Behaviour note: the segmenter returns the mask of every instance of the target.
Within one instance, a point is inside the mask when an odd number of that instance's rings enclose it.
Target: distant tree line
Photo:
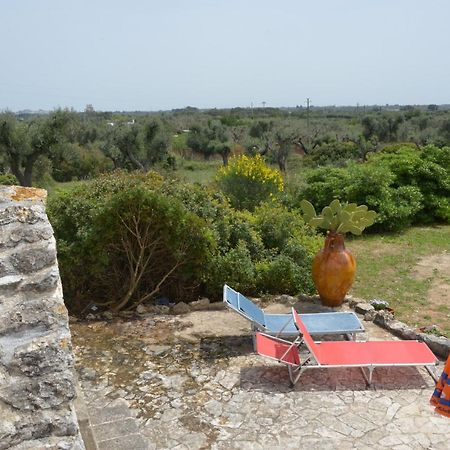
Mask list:
[[[220,158],[225,166],[233,153],[260,154],[285,174],[289,156],[294,152],[304,156],[306,166],[316,167],[329,165],[344,166],[350,161],[364,161],[370,153],[377,151],[387,144],[406,142],[412,143],[419,148],[431,144],[441,147],[450,145],[450,109],[435,105],[357,108],[344,107],[312,108],[307,111],[305,107],[287,108],[241,108],[202,110],[192,107],[157,113],[134,112],[130,113],[98,112],[89,104],[82,113],[71,110],[56,110],[46,114],[4,112],[0,114],[0,174],[2,182],[10,182],[12,175],[23,187],[41,183],[43,178],[48,177],[61,182],[94,177],[101,173],[119,169],[147,171],[151,168],[175,169],[177,158],[189,158],[196,155],[206,160]]]

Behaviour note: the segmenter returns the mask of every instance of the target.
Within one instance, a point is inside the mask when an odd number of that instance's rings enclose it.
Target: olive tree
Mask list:
[[[64,130],[70,119],[70,113],[67,111],[58,110],[45,117],[40,117],[27,122],[18,121],[12,113],[5,113],[0,116],[0,152],[8,163],[11,171],[16,177],[22,186],[31,186],[33,179],[33,171],[38,160],[42,156],[47,156],[51,154],[53,147],[60,143],[65,139]]]

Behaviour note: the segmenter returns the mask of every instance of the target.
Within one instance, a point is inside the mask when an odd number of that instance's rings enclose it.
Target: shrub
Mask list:
[[[223,284],[226,283],[244,294],[249,294],[255,292],[256,286],[256,268],[249,251],[244,241],[239,241],[236,247],[223,254],[217,254],[212,260],[205,275],[205,283],[206,291],[212,298],[218,298],[221,294]]]
[[[265,248],[282,252],[290,240],[294,238],[303,245],[307,253],[313,255],[321,248],[322,241],[311,228],[306,225],[302,217],[300,210],[290,210],[285,206],[276,203],[272,204],[265,203],[256,209],[254,213],[256,228],[262,239]]]
[[[312,292],[311,269],[312,258],[322,245],[322,239],[304,223],[299,211],[290,211],[285,207],[274,202],[263,204],[252,213],[245,211],[234,211],[230,216],[228,247],[222,247],[212,258],[211,267],[206,271],[207,282],[206,289],[209,296],[216,297],[220,295],[220,287],[227,280],[232,287],[238,286],[244,292],[250,293],[263,292],[296,294],[300,292]],[[285,277],[285,282],[277,287],[277,278],[283,267],[289,269],[289,273]]]
[[[256,268],[258,276],[258,290],[267,293],[279,293],[281,292],[293,295],[301,293],[311,294],[315,292],[311,276],[310,270],[306,270],[303,266],[298,264],[290,257],[284,254],[280,254],[269,260],[261,261],[256,264]]]
[[[0,174],[0,185],[18,185],[20,184],[17,179],[14,175],[10,173],[5,173],[7,174]]]
[[[49,213],[58,243],[60,267],[66,299],[71,310],[80,310],[82,306],[92,301],[106,305],[115,310],[132,307],[160,293],[166,293],[176,300],[174,295],[199,285],[204,267],[215,244],[204,221],[186,209],[178,199],[165,196],[157,188],[162,180],[154,176],[117,174],[117,179],[107,176],[63,194],[50,202]]]
[[[242,156],[231,158],[228,165],[220,168],[216,177],[219,187],[229,198],[232,206],[238,209],[244,209],[253,210],[257,205],[273,196],[279,192],[283,191],[283,180],[279,171],[272,169],[266,165],[262,157],[258,155],[251,157],[242,154]]]
[[[301,200],[306,199],[315,205],[316,209],[320,210],[325,206],[329,204],[333,198],[337,198],[342,195],[342,191],[350,182],[350,177],[347,169],[340,168],[320,168],[306,171],[305,175],[306,185],[302,188],[301,188],[296,196],[294,194],[294,204],[298,207]]]
[[[366,163],[364,164],[354,164],[345,169],[319,169],[311,172],[307,177],[307,187],[300,192],[299,199],[305,198],[315,205],[318,210],[329,204],[333,198],[352,203],[364,204],[378,213],[375,223],[370,230],[386,230],[391,231],[401,229],[413,223],[415,215],[422,207],[422,195],[419,189],[413,186],[395,187],[395,176],[387,166]]]
[[[399,230],[412,224],[439,221],[450,222],[450,147],[439,148],[431,145],[420,149],[410,144],[387,145],[381,152],[370,155],[367,162],[362,164],[352,164],[346,168],[315,169],[306,173],[306,185],[298,194],[295,201],[297,203],[304,198],[321,208],[325,206],[334,198],[366,205],[378,213],[373,230]]]
[[[415,215],[422,207],[422,196],[418,188],[411,186],[395,186],[395,175],[386,167],[367,164],[350,166],[348,173],[351,181],[343,190],[343,196],[346,201],[366,205],[377,212],[377,217],[374,226],[369,230],[385,230],[390,231],[399,230],[411,225],[413,223]]]
[[[340,166],[345,166],[350,161],[359,159],[362,156],[358,145],[353,142],[343,142],[333,141],[331,142],[325,143],[312,149],[305,158],[305,165],[314,166],[325,166],[329,165]]]
[[[311,259],[321,246],[321,239],[304,222],[298,210],[290,210],[274,201],[261,204],[254,212],[234,210],[223,194],[197,185],[189,185],[165,180],[156,174],[116,172],[85,183],[69,191],[62,192],[50,200],[48,211],[57,237],[61,273],[68,305],[72,311],[80,310],[91,301],[107,304],[111,309],[130,308],[156,294],[155,288],[174,300],[182,298],[186,300],[202,293],[214,298],[220,298],[223,283],[227,282],[244,293],[267,292],[282,292],[293,294],[300,292],[311,292]],[[284,268],[288,271],[282,284],[277,288],[276,279]],[[149,265],[142,271],[134,261],[141,261],[149,258]],[[140,248],[145,256],[140,256]]]
[[[61,182],[70,181],[74,179],[88,179],[97,176],[102,173],[112,170],[113,163],[110,159],[106,157],[98,147],[93,145],[82,146],[78,144],[68,143],[58,145],[52,154],[52,175],[55,180]]]
[[[427,146],[420,149],[405,145],[396,148],[392,146],[388,151],[384,151],[371,157],[369,162],[373,165],[382,165],[388,168],[395,176],[392,185],[398,188],[403,187],[410,187],[409,192],[419,191],[422,197],[420,208],[415,212],[414,222],[426,223],[437,221],[450,221],[450,147],[439,148],[432,145]]]

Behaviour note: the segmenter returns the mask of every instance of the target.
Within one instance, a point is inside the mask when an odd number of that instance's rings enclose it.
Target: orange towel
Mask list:
[[[435,407],[437,412],[445,416],[450,417],[450,353],[445,365],[444,370],[436,385],[435,389],[431,398],[430,403]]]

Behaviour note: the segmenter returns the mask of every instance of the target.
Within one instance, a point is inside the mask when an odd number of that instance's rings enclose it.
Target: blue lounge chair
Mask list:
[[[223,301],[229,308],[251,322],[253,331],[261,331],[270,335],[289,337],[287,336],[298,336],[298,331],[292,318],[292,314],[267,314],[254,303],[241,294],[225,284],[223,290]],[[301,314],[300,316],[308,331],[312,335],[340,335],[349,336],[354,340],[356,333],[366,331],[354,312],[331,312],[329,313],[319,313]]]

